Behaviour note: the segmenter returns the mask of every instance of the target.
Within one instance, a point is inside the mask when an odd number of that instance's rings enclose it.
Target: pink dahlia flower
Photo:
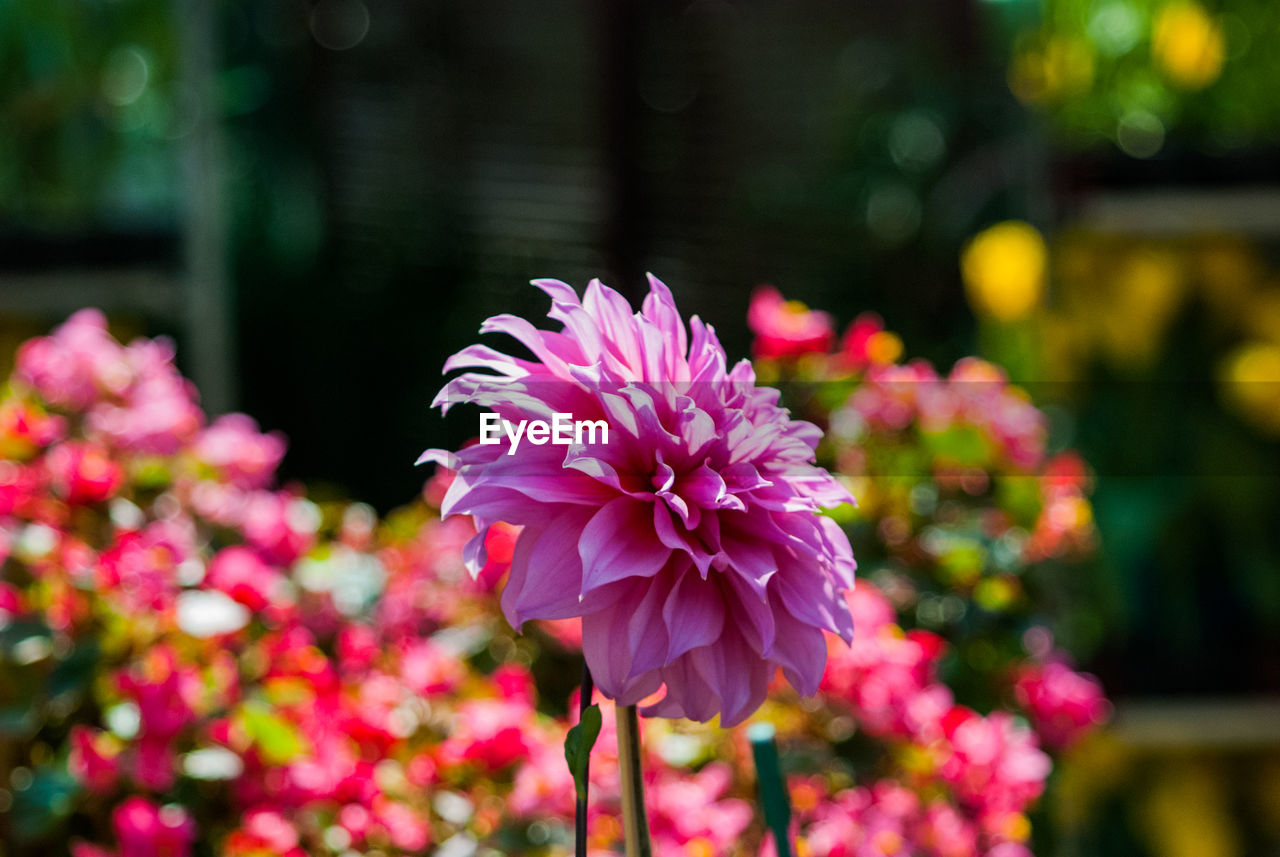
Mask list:
[[[583,648],[597,687],[621,704],[635,704],[665,686],[665,696],[644,710],[646,715],[740,722],[757,708],[777,667],[804,695],[817,691],[826,660],[825,628],[849,641],[854,627],[843,592],[853,586],[854,561],[844,532],[818,510],[853,500],[841,484],[812,463],[820,429],[789,418],[774,389],[758,388],[747,360],[730,369],[713,329],[694,316],[686,329],[667,287],[653,277],[640,314],[621,295],[593,280],[581,300],[571,287],[554,279],[534,282],[553,299],[550,318],[564,326],[560,332],[541,331],[524,319],[504,314],[487,320],[480,331],[508,333],[530,350],[533,360],[516,358],[479,344],[450,357],[444,369],[481,368],[450,380],[435,401],[441,408],[468,401],[495,413],[515,431],[522,420],[604,421],[609,432],[564,433],[567,443],[514,442],[507,437],[467,447],[455,455],[431,449],[422,456],[458,471],[441,507],[443,515],[471,514],[479,530],[463,553],[473,573],[484,566],[486,534],[499,521],[520,527],[501,604],[517,629],[528,619],[582,618]]]

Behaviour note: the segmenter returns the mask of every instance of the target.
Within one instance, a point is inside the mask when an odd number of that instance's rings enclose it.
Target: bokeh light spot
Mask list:
[[[1116,133],[1116,141],[1121,150],[1133,157],[1145,159],[1154,156],[1163,148],[1165,137],[1165,127],[1159,118],[1150,112],[1142,110],[1135,110],[1124,115],[1117,124]]]
[[[313,37],[320,46],[336,51],[348,50],[360,44],[366,36],[370,27],[370,14],[366,5],[360,0],[320,0],[311,12],[310,26]]]
[[[139,98],[146,89],[150,75],[150,64],[141,49],[133,45],[126,45],[115,49],[109,56],[105,64],[101,85],[103,95],[112,105],[123,106],[131,104]]]

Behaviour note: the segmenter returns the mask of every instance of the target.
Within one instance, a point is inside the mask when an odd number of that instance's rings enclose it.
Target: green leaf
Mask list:
[[[578,800],[586,800],[589,757],[601,729],[602,719],[599,706],[593,704],[583,711],[580,723],[569,730],[565,742],[565,757],[574,779]]]
[[[265,762],[278,765],[287,763],[306,749],[303,739],[289,722],[271,712],[268,707],[256,702],[250,702],[242,706],[240,713],[242,726],[246,734],[258,747]]]

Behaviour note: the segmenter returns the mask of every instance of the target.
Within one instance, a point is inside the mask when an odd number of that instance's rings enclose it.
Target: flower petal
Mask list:
[[[652,510],[649,504],[625,496],[608,503],[593,516],[577,537],[576,542],[583,570],[581,590],[584,594],[600,586],[629,577],[648,577],[654,575],[667,561],[671,551],[659,541],[652,528]]]

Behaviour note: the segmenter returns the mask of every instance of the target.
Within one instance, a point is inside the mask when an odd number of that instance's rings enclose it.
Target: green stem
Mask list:
[[[577,798],[575,806],[575,857],[586,857],[588,829],[587,821],[588,803],[586,791],[589,786],[589,769],[584,774],[584,795]],[[591,706],[594,687],[591,674],[584,657],[582,669],[582,681],[580,691],[580,703],[579,708],[580,722],[586,711]]]
[[[752,749],[757,772],[759,794],[767,827],[774,833],[777,857],[790,857],[793,852],[790,839],[791,810],[785,782],[781,769],[774,728],[771,724],[762,722],[751,725],[747,733]]]
[[[641,761],[638,712],[636,706],[616,706],[618,750],[622,798],[623,821],[627,857],[651,857],[652,849],[645,806],[643,776]]]

